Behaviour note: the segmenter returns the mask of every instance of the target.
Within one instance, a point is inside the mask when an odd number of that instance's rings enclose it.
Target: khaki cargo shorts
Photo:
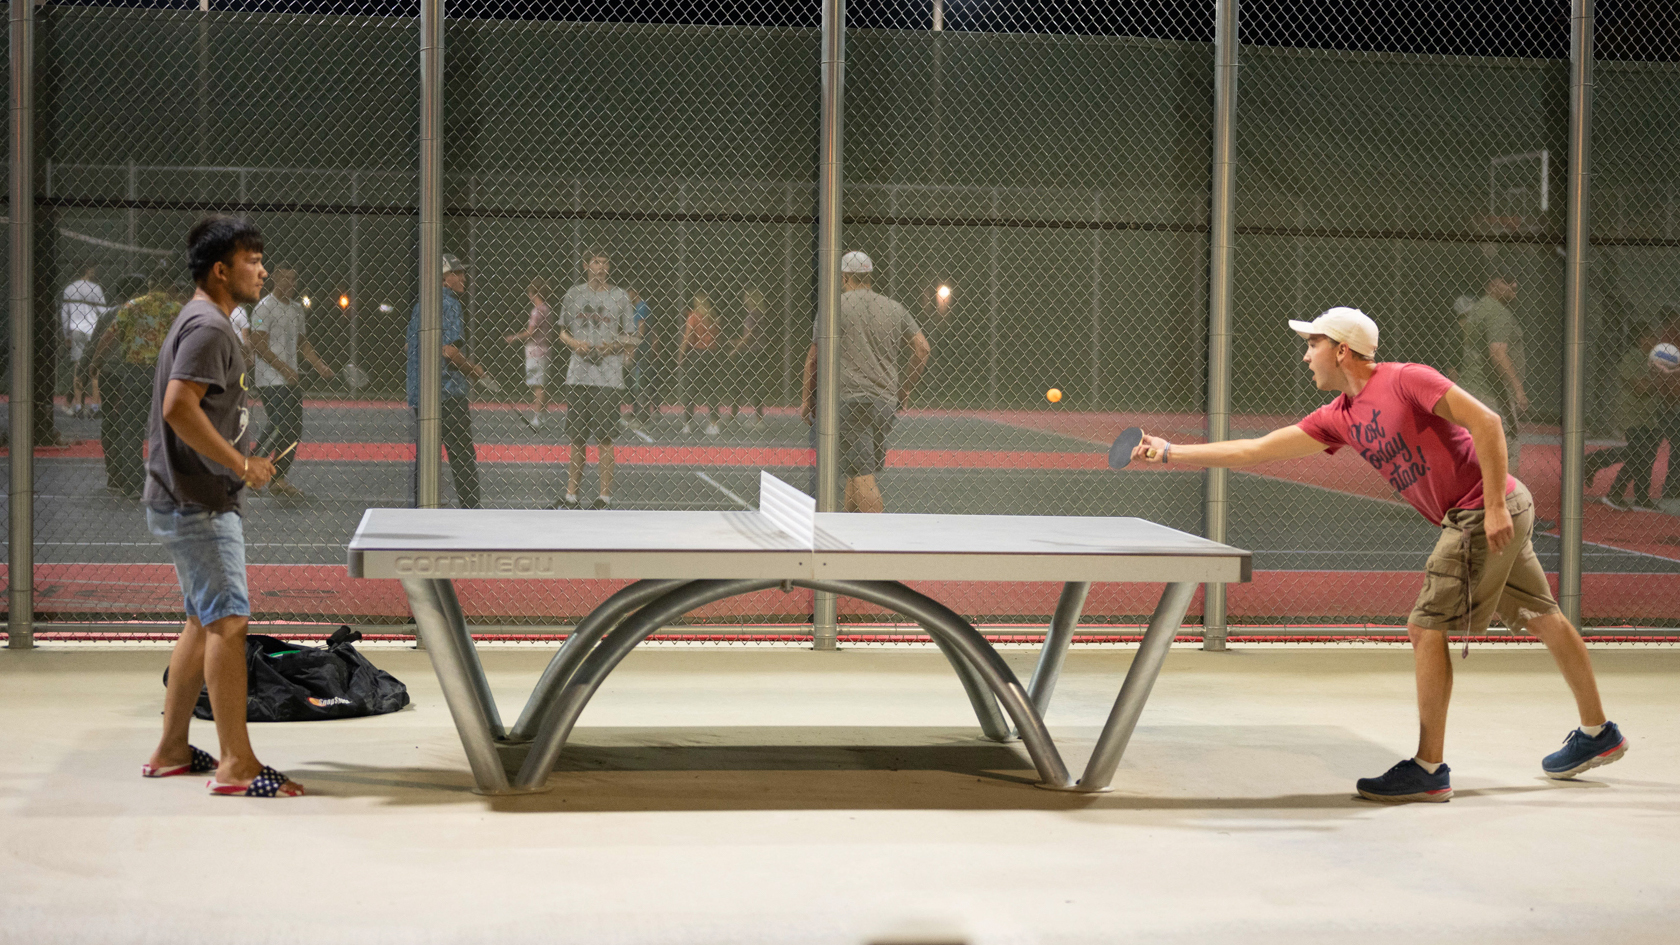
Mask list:
[[[1450,508],[1441,522],[1441,535],[1426,564],[1426,579],[1409,618],[1411,625],[1450,632],[1485,633],[1496,611],[1508,629],[1519,631],[1532,619],[1560,611],[1530,541],[1534,522],[1533,497],[1521,482],[1505,499],[1514,523],[1513,538],[1498,555],[1489,555],[1484,526],[1485,510]]]

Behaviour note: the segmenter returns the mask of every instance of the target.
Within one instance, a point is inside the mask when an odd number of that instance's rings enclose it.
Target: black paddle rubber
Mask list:
[[[1132,454],[1141,441],[1143,434],[1141,427],[1130,427],[1123,431],[1114,441],[1108,454],[1108,464],[1111,469],[1119,470],[1124,468],[1130,463]]]

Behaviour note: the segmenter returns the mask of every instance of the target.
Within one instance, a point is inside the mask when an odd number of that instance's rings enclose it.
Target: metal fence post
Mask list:
[[[440,504],[441,476],[441,358],[442,150],[443,0],[422,0],[420,8],[420,69],[421,89],[419,231],[419,403],[417,413],[416,505],[421,508],[437,508]]]
[[[1587,256],[1590,235],[1589,216],[1594,0],[1573,0],[1571,19],[1571,72],[1567,183],[1562,442],[1562,469],[1560,525],[1559,601],[1564,614],[1578,628],[1581,624],[1582,516],[1585,442],[1584,415],[1586,348]]]
[[[817,510],[827,513],[841,509],[841,485],[838,473],[838,315],[841,291],[839,266],[843,248],[842,221],[843,163],[843,119],[845,0],[824,0],[822,8],[821,110],[819,151],[818,260],[816,411]],[[837,649],[837,598],[830,592],[816,591],[813,606],[813,647],[820,650]]]
[[[32,239],[34,224],[33,136],[33,33],[35,0],[11,0],[10,11],[11,180],[10,185],[10,296],[12,372],[9,411],[9,586],[8,649],[33,648],[33,540],[34,350],[32,330],[35,323]]]
[[[1231,313],[1233,229],[1234,137],[1238,73],[1239,23],[1238,0],[1217,0],[1215,46],[1215,99],[1211,185],[1207,385],[1207,439],[1211,442],[1226,440],[1230,434],[1231,388]],[[1227,469],[1208,469],[1205,474],[1204,511],[1205,537],[1218,542],[1226,541],[1229,514]],[[1202,646],[1209,651],[1226,649],[1226,589],[1224,584],[1210,583],[1205,586]]]

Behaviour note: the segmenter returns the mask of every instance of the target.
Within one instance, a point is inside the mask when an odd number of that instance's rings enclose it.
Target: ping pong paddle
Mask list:
[[[1108,464],[1111,469],[1119,470],[1125,468],[1131,461],[1132,453],[1142,440],[1143,434],[1142,428],[1133,426],[1122,431],[1112,444],[1108,456]]]

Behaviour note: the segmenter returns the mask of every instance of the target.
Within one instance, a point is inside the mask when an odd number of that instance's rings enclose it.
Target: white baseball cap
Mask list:
[[[443,254],[441,258],[441,268],[442,274],[447,274],[458,271],[466,271],[466,267],[459,258],[452,254]]]
[[[852,273],[856,274],[871,273],[873,269],[872,259],[862,251],[852,251],[845,254],[842,259],[840,268],[843,273]]]
[[[1375,322],[1360,310],[1349,307],[1335,307],[1327,310],[1310,322],[1290,320],[1288,325],[1304,339],[1314,335],[1323,335],[1339,343],[1347,344],[1356,352],[1368,357],[1373,356],[1378,346],[1379,331]]]

